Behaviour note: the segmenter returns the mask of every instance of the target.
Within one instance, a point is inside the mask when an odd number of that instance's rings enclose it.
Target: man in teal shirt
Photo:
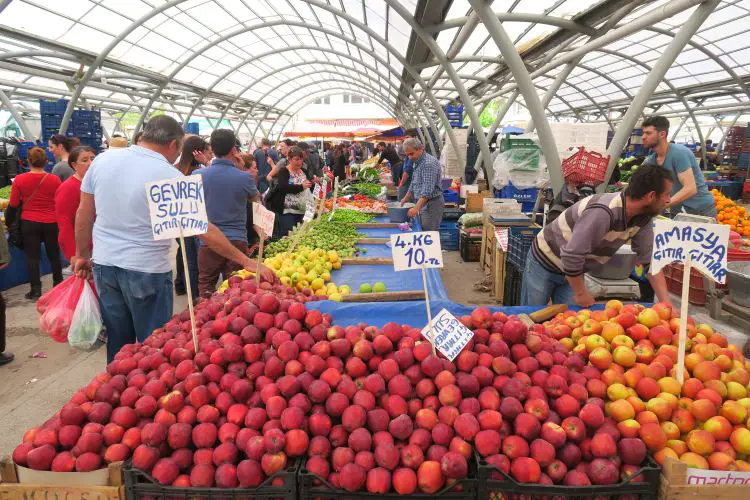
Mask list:
[[[652,150],[651,154],[646,158],[646,163],[655,164],[668,170],[674,180],[671,197],[668,206],[671,213],[675,215],[683,211],[692,214],[716,218],[717,212],[713,197],[709,191],[693,152],[684,145],[676,144],[670,144],[667,138],[669,129],[669,121],[664,116],[652,116],[645,119],[642,124],[643,133],[642,138],[643,146]]]

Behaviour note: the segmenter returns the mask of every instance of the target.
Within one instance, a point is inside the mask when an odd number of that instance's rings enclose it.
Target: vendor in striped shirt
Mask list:
[[[605,264],[625,243],[630,243],[633,250],[637,255],[637,264],[650,265],[653,242],[653,218],[664,210],[669,201],[673,183],[671,175],[665,168],[644,165],[636,169],[625,192],[594,195],[577,202],[541,231],[533,242],[525,265],[521,295],[521,305],[546,306],[551,299],[554,304],[575,304],[582,307],[589,307],[596,301],[585,286],[583,276],[591,264]],[[662,272],[648,276],[659,301],[670,303],[665,279]]]
[[[410,218],[420,216],[420,223],[423,231],[437,231],[442,220],[444,205],[443,191],[441,186],[442,170],[439,160],[433,156],[425,152],[423,144],[417,138],[408,138],[403,144],[405,154],[413,163],[413,179],[407,193],[401,201],[402,205],[412,199],[416,200],[416,206],[407,211]]]

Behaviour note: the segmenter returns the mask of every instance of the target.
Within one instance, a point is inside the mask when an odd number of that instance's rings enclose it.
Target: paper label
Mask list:
[[[182,229],[182,235],[186,237],[204,234],[208,231],[208,220],[206,212],[202,180],[200,175],[193,176],[182,176],[177,178],[149,183],[145,185],[149,208],[153,237],[156,240],[180,238],[180,225]]]
[[[718,283],[725,283],[727,269],[727,252],[730,228],[726,225],[720,224],[703,224],[691,222],[680,222],[664,219],[655,219],[654,224],[654,239],[651,264],[651,273],[658,273],[665,265],[675,262],[685,262],[690,256],[691,266]]]
[[[429,325],[425,326],[421,332],[423,336],[432,342],[434,337],[434,342],[435,348],[443,354],[452,362],[456,357],[472,338],[474,333],[461,323],[458,319],[445,309],[442,309],[433,319],[433,325],[432,334],[430,334]]]
[[[496,228],[495,231],[495,238],[502,249],[506,254],[508,251],[508,240],[509,228]]]
[[[414,232],[391,235],[391,244],[394,267],[395,271],[402,271],[423,268],[442,268],[443,266],[441,245],[439,232],[435,231],[427,232]]]
[[[260,203],[256,202],[252,204],[253,210],[253,225],[258,227],[266,236],[273,234],[274,223],[275,219],[275,213],[267,209]]]

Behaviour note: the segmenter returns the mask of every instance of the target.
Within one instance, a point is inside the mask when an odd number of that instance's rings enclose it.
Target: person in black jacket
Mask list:
[[[306,196],[311,195],[309,191],[305,193],[312,185],[302,169],[303,163],[303,151],[295,145],[287,153],[288,165],[280,169],[276,175],[277,184],[271,193],[266,197],[266,207],[276,213],[275,233],[274,238],[280,238],[286,236],[293,227],[302,220],[306,207]]]

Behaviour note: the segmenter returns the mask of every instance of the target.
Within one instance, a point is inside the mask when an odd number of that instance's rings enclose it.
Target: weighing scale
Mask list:
[[[598,299],[614,299],[612,298],[631,300],[636,300],[640,298],[640,289],[637,282],[629,278],[618,280],[609,280],[595,277],[585,273],[584,278],[585,286],[594,297]]]

